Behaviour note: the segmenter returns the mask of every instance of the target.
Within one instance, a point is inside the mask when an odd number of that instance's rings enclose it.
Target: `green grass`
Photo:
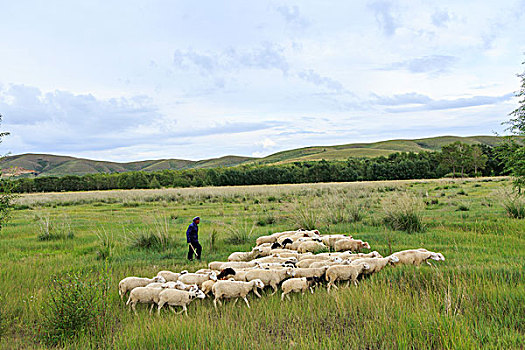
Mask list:
[[[107,298],[104,339],[93,338],[90,332],[82,332],[65,342],[64,347],[74,349],[100,346],[119,349],[173,348],[178,349],[283,349],[328,349],[332,348],[373,349],[411,348],[424,349],[460,348],[524,348],[525,341],[525,220],[509,217],[497,194],[512,187],[510,181],[503,178],[492,179],[412,181],[240,187],[41,194],[27,195],[19,199],[20,209],[14,212],[13,220],[0,232],[0,348],[46,348],[43,306],[52,293],[53,277],[77,273],[95,280],[106,265],[106,253],[111,290]],[[117,293],[118,281],[127,276],[153,276],[160,270],[194,270],[204,267],[208,261],[225,259],[232,251],[249,251],[256,236],[296,228],[298,219],[294,208],[307,208],[322,233],[347,233],[369,242],[372,248],[385,255],[398,250],[423,247],[444,253],[446,260],[433,268],[427,266],[386,268],[378,274],[362,280],[358,288],[346,288],[327,294],[325,288],[318,288],[312,296],[292,295],[292,301],[280,304],[279,295],[271,296],[266,290],[261,300],[250,296],[251,310],[240,301],[235,307],[228,301],[216,314],[210,298],[190,304],[188,318],[165,311],[159,317],[149,315],[144,306],[138,306],[139,316],[127,312]],[[425,232],[408,233],[388,229],[382,224],[385,213],[383,203],[406,193],[427,203],[419,208]],[[204,262],[186,262],[185,229],[195,215],[201,216],[200,233]],[[72,239],[38,240],[41,217],[48,217],[55,227],[71,227]],[[153,232],[166,242],[150,249],[134,246],[130,232]],[[360,221],[351,220],[333,210],[360,204]],[[241,239],[230,240],[234,232],[228,227],[235,227]],[[456,211],[462,205],[469,207],[468,212]],[[272,217],[259,226],[258,219]],[[468,196],[458,194],[462,189]],[[340,214],[341,220],[332,220]]]

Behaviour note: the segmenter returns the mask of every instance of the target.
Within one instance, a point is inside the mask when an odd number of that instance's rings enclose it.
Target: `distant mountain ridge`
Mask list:
[[[385,156],[398,152],[412,152],[435,151],[440,150],[442,146],[458,141],[470,144],[482,144],[494,146],[502,141],[502,137],[494,136],[473,136],[469,137],[447,136],[442,136],[433,138],[389,140],[371,143],[359,143],[331,146],[316,146],[301,148],[279,152],[263,158],[258,158],[228,155],[223,157],[195,161],[179,159],[168,159],[137,161],[124,163],[92,160],[67,156],[61,156],[46,154],[23,154],[6,157],[0,163],[3,175],[22,175],[26,174],[62,176],[67,175],[81,175],[97,173],[110,173],[132,171],[156,171],[169,169],[174,170],[198,168],[228,167],[244,164],[258,164],[262,165],[281,164],[299,161],[344,160],[350,157],[368,157]]]

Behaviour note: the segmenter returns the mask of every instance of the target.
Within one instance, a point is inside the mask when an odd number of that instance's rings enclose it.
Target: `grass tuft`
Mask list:
[[[406,193],[397,193],[392,196],[383,200],[382,205],[384,213],[383,222],[386,226],[394,230],[404,231],[408,233],[422,232],[425,228],[422,219],[421,211],[422,203],[421,199]]]

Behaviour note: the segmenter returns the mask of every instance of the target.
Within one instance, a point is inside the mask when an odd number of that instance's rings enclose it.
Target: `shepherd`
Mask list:
[[[194,217],[192,223],[188,227],[186,234],[187,238],[187,242],[189,245],[188,260],[192,261],[194,252],[196,257],[199,261],[201,259],[201,255],[202,247],[198,240],[198,225],[200,222],[200,217],[196,216],[198,217]]]

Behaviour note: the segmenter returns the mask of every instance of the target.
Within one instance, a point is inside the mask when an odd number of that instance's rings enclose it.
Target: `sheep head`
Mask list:
[[[382,258],[382,257],[377,251],[373,251],[372,253],[371,251],[371,256],[377,258]]]
[[[362,241],[361,246],[366,249],[370,249],[370,246],[368,242],[363,242]]]
[[[391,255],[387,258],[389,259],[389,263],[393,263],[391,264],[399,262],[399,258],[397,256]]]
[[[197,290],[195,293],[195,298],[199,299],[203,299],[206,298],[206,294],[202,291],[201,290]]]
[[[157,276],[153,278],[153,281],[159,283],[166,283],[166,279],[164,277],[160,276]]]
[[[214,281],[217,281],[217,277],[216,273],[212,271],[213,272],[209,272],[209,278]]]
[[[257,288],[262,289],[264,288],[264,282],[263,284],[262,280],[258,279],[254,279],[253,281],[252,279],[253,286]]]

